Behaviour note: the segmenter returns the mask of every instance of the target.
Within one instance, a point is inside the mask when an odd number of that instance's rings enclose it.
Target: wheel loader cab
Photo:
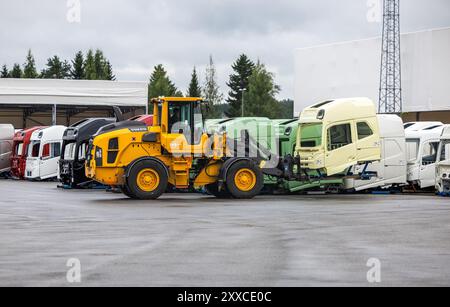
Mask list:
[[[152,100],[154,113],[154,126],[161,126],[161,134],[172,134],[177,136],[178,139],[183,135],[188,145],[196,145],[200,143],[203,132],[202,99],[194,98],[171,98],[170,100],[162,99],[156,99]]]
[[[367,98],[351,98],[347,99],[330,100],[317,104],[305,109],[300,116],[300,122],[297,137],[296,153],[300,156],[301,167],[306,170],[318,170],[324,175],[330,176],[343,173],[353,165],[380,160],[381,156],[381,144],[375,104]]]

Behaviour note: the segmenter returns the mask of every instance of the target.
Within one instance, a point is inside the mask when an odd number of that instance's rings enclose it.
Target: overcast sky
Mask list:
[[[379,36],[381,32],[381,23],[368,21],[368,15],[373,17],[371,6],[382,0],[186,0],[81,0],[81,23],[68,21],[68,4],[77,0],[0,0],[0,65],[6,64],[10,67],[15,62],[23,63],[27,50],[31,48],[40,70],[48,57],[56,54],[65,59],[71,59],[77,50],[85,50],[89,48],[100,48],[111,61],[119,80],[147,81],[153,67],[160,63],[165,65],[177,86],[185,93],[193,66],[197,66],[203,79],[205,66],[211,53],[217,66],[219,81],[225,94],[228,90],[225,85],[230,73],[230,65],[240,53],[246,53],[255,60],[260,59],[276,76],[276,81],[282,88],[279,98],[293,98],[294,67],[293,49],[321,44]],[[450,0],[402,0],[401,7],[402,33],[426,29],[450,26]]]

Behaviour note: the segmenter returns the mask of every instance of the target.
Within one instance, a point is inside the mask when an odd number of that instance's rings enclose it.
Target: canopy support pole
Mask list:
[[[57,122],[57,108],[55,103],[52,108],[52,126],[56,126]]]

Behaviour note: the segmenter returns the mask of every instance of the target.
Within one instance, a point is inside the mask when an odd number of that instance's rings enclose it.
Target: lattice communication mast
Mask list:
[[[384,0],[383,15],[382,55],[379,96],[379,113],[402,113],[402,107],[401,63],[400,32],[400,0]]]

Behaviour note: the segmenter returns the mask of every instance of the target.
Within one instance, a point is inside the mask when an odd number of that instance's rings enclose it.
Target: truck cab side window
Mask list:
[[[60,157],[61,153],[61,144],[59,143],[53,143],[51,144],[52,150],[52,158],[56,157]]]
[[[334,126],[328,129],[328,151],[332,151],[348,145],[353,143],[352,142],[351,130],[351,126],[348,122],[348,124],[343,124]]]
[[[50,144],[48,143],[43,146],[42,154],[42,158],[49,158],[50,156]]]
[[[373,132],[369,125],[365,122],[359,122],[357,123],[357,127],[358,139],[360,140],[368,137],[374,134],[373,133]]]
[[[428,165],[436,163],[437,157],[437,152],[439,144],[439,142],[431,142],[424,144],[422,151],[422,165]]]

